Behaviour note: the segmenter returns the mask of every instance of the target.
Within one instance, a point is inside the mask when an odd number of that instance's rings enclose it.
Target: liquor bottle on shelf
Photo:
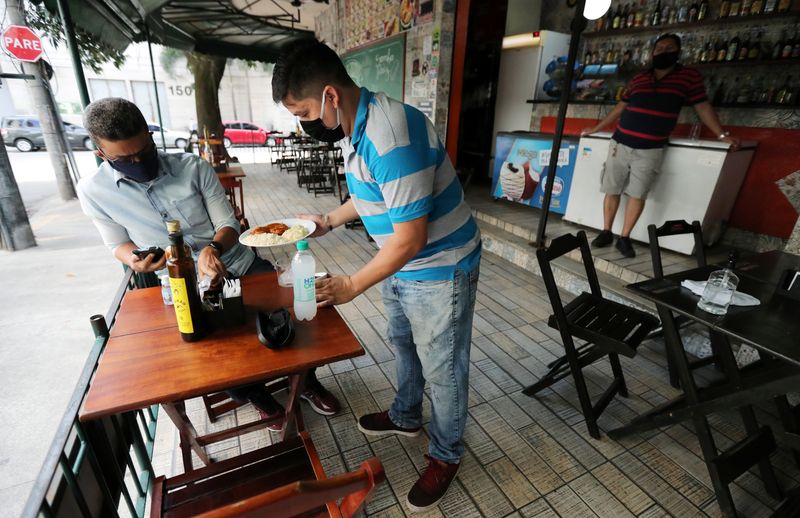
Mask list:
[[[650,18],[650,26],[657,26],[661,24],[661,17],[662,7],[661,0],[658,1],[654,9]]]
[[[678,10],[678,6],[673,2],[670,7],[668,19],[666,23],[670,24],[674,24],[677,23]],[[663,16],[662,19],[663,21]]]
[[[610,30],[612,28],[613,16],[614,18],[613,10],[609,9],[604,18],[603,26],[603,30],[606,31]]]
[[[708,39],[703,50],[701,54],[700,61],[702,63],[706,63],[714,60],[715,52],[714,44],[712,36],[709,35]]]
[[[775,101],[779,87],[778,78],[774,76],[766,90],[764,98],[764,104],[773,104]]]
[[[660,24],[668,24],[669,22],[671,11],[670,4],[670,0],[664,0],[662,9],[660,15]]]
[[[785,31],[782,31],[780,37],[778,38],[773,46],[770,56],[770,58],[774,60],[780,58],[782,53],[783,48],[785,39],[786,38]]]
[[[719,38],[715,46],[716,55],[713,60],[716,61],[721,62],[726,60],[727,52],[727,38],[723,33]]]
[[[791,54],[791,58],[796,58],[800,57],[800,38],[797,34],[797,30],[795,30],[795,35],[792,49]]]
[[[728,16],[732,17],[737,16],[740,14],[741,8],[741,0],[731,0],[730,5],[730,10]]]
[[[728,88],[725,94],[724,100],[724,104],[735,104],[739,94],[739,79],[737,76],[730,88]]]
[[[762,55],[762,31],[758,31],[755,39],[753,43],[749,46],[747,58],[749,60],[756,60],[761,59]]]
[[[798,36],[797,31],[797,26],[795,29],[793,36],[784,40],[782,48],[780,58],[790,58],[792,53],[793,48]]]
[[[762,74],[756,81],[751,92],[749,102],[755,104],[763,103],[762,99],[764,95],[765,89],[765,84],[764,77]]]
[[[688,21],[689,12],[689,8],[688,4],[686,0],[681,0],[677,8],[677,23],[684,23]]]
[[[775,12],[777,5],[777,0],[765,0],[764,5],[763,14],[771,14]]]
[[[783,105],[784,104],[790,104],[791,98],[791,76],[787,76],[785,82],[777,92],[775,100],[775,103]]]
[[[742,61],[747,59],[751,44],[750,32],[747,32],[743,40],[739,46],[738,52],[735,59]]]
[[[709,5],[708,0],[701,0],[698,10],[698,16],[696,20],[701,21],[705,20],[708,15]]]
[[[720,79],[716,84],[716,89],[711,99],[713,104],[716,105],[723,104],[726,98],[727,89],[724,79]]]
[[[725,57],[725,60],[730,62],[736,60],[738,55],[739,48],[741,41],[737,32],[729,41]]]
[[[742,0],[740,10],[740,16],[746,16],[750,14],[750,12],[752,5],[752,0]]]
[[[751,5],[749,14],[752,15],[757,15],[761,14],[764,8],[764,0],[754,0]]]
[[[719,14],[718,18],[724,18],[729,16],[730,15],[731,7],[731,3],[733,3],[729,0],[723,0],[720,4]]]
[[[613,30],[614,29],[619,29],[621,25],[622,13],[621,9],[621,5],[618,4],[613,16],[611,25]]]
[[[633,25],[635,27],[642,27],[645,23],[645,19],[649,18],[648,13],[646,9],[646,6],[642,0],[640,4],[636,10],[635,13]]]
[[[778,0],[777,12],[781,13],[783,12],[787,12],[791,9],[792,1],[793,0]]]
[[[704,54],[706,45],[705,36],[701,36],[700,40],[698,42],[694,47],[691,56],[691,62],[694,64],[702,62],[702,58]]]
[[[699,6],[695,0],[690,6],[688,12],[688,21],[690,22],[694,22],[698,21]]]
[[[626,16],[625,25],[626,29],[634,26],[636,13],[636,8],[635,4],[630,4],[628,12]]]
[[[739,89],[736,101],[737,104],[747,104],[750,100],[750,94],[751,92],[750,87],[752,79],[750,75],[746,76]]]

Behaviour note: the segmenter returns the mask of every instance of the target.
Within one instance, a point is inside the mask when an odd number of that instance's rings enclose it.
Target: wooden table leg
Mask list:
[[[282,427],[281,436],[281,441],[287,440],[286,438],[297,434],[297,432],[304,430],[304,424],[301,413],[299,397],[304,389],[307,370],[301,373],[288,376],[289,380],[288,395],[287,404],[285,410],[285,416]],[[290,428],[294,423],[297,429],[290,432]]]
[[[193,466],[191,452],[194,451],[205,465],[209,465],[211,462],[209,457],[205,450],[197,441],[198,434],[196,430],[186,414],[185,401],[177,401],[179,402],[163,403],[162,407],[178,429],[180,436],[180,444],[185,472],[193,471]]]

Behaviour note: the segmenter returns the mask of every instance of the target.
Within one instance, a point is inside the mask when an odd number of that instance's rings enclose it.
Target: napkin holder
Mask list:
[[[224,298],[221,291],[214,291],[212,292],[206,292],[203,297],[203,307],[205,320],[212,329],[218,329],[238,326],[245,323],[245,314],[243,300],[241,295],[234,297]]]
[[[791,299],[800,302],[800,272],[795,270],[787,269],[782,275],[776,287],[775,294],[779,296]]]

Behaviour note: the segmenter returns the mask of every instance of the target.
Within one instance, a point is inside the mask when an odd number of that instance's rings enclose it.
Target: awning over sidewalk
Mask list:
[[[235,58],[268,62],[274,62],[284,47],[293,42],[312,37],[313,32],[300,24],[300,13],[306,6],[296,7],[285,0],[270,0],[277,8],[268,15],[255,14],[248,6],[252,0],[239,7],[242,2],[234,0],[62,0],[68,2],[74,24],[122,51],[132,42],[145,41],[148,28],[153,42],[176,48]],[[58,0],[42,0],[51,12],[58,13]],[[310,18],[303,10],[304,19]],[[317,7],[311,2],[309,8]]]

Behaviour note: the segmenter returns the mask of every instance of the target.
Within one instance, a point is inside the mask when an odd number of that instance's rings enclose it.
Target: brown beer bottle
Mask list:
[[[198,290],[195,265],[189,246],[185,245],[179,221],[168,221],[167,228],[171,245],[167,251],[168,255],[167,265],[175,312],[180,333],[183,340],[187,342],[192,342],[200,339],[203,333],[202,308]]]

